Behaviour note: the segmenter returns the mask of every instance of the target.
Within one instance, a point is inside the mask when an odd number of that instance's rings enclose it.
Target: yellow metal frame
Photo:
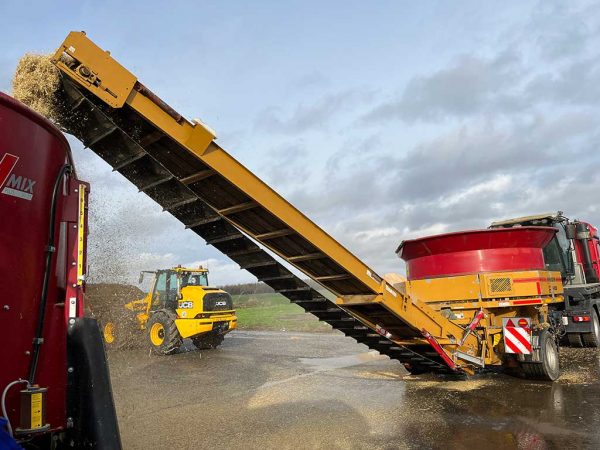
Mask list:
[[[85,223],[86,211],[85,213],[86,205],[86,185],[82,184],[79,184],[78,189],[78,219],[77,250],[77,285],[82,286],[85,280],[84,258],[85,256]]]
[[[135,76],[110,56],[110,52],[104,51],[87,38],[84,32],[71,32],[55,54],[53,61],[63,72],[69,73],[72,79],[82,86],[91,91],[111,107],[118,108],[123,106],[132,92],[137,80]],[[81,61],[85,61],[84,65],[80,66],[75,70],[71,70],[70,66],[71,58]]]

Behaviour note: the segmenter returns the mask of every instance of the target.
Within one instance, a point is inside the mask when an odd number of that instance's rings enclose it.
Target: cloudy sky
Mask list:
[[[436,233],[487,226],[494,219],[561,210],[569,216],[599,224],[600,166],[600,6],[591,2],[373,1],[311,2],[307,1],[115,2],[28,2],[4,0],[1,5],[0,90],[10,92],[10,77],[23,52],[51,52],[71,30],[83,30],[174,107],[189,118],[198,117],[217,131],[219,144],[380,273],[404,270],[394,251],[402,239]],[[98,280],[110,273],[127,273],[179,263],[208,261],[216,284],[254,280],[145,197],[88,150],[72,139],[79,175],[92,183],[92,273]]]

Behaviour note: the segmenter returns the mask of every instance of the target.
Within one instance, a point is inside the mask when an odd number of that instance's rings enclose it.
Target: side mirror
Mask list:
[[[141,284],[143,281],[144,277],[144,273],[142,272],[140,272],[138,283]]]

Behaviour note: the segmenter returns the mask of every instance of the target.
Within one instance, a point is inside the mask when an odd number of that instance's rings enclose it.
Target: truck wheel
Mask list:
[[[579,333],[568,333],[567,336],[568,345],[571,347],[583,347],[583,344],[581,336]]]
[[[148,339],[153,353],[161,355],[166,355],[171,354],[177,351],[181,345],[182,340],[175,323],[175,317],[172,313],[162,310],[154,313],[148,321],[147,325]]]
[[[209,333],[204,335],[196,337],[192,337],[192,341],[195,346],[199,349],[213,349],[218,347],[224,340],[224,336],[220,334]]]
[[[542,330],[539,335],[539,342],[540,362],[522,362],[521,365],[526,378],[539,380],[554,381],[559,378],[560,374],[559,357],[558,348],[555,340],[552,334],[547,330]]]
[[[586,347],[600,347],[600,321],[598,317],[598,313],[593,309],[591,314],[592,328],[592,333],[582,333],[583,342]]]

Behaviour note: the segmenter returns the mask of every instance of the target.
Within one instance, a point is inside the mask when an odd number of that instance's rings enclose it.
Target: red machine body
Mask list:
[[[578,239],[574,240],[574,244],[577,262],[585,261],[584,250],[583,246],[587,245],[590,257],[591,265],[598,279],[600,279],[600,253],[598,231],[594,226],[586,222],[579,221],[579,223],[583,225],[589,234],[589,240],[580,240]]]
[[[545,266],[542,248],[555,236],[556,230],[548,227],[520,227],[465,231],[403,241],[396,252],[406,263],[407,276],[409,280],[483,272],[517,270],[544,270]]]
[[[0,278],[2,286],[0,293],[0,331],[3,343],[0,347],[0,393],[12,381],[29,377],[33,351],[33,342],[39,317],[47,250],[54,186],[65,164],[72,164],[69,145],[62,133],[47,120],[7,95],[0,93],[0,221]],[[55,249],[52,253],[43,331],[38,364],[34,383],[48,389],[46,419],[52,431],[66,426],[67,370],[67,330],[69,318],[82,316],[83,270],[85,266],[86,210],[88,186],[76,180],[72,174],[60,176],[60,187],[56,202]],[[15,429],[19,426],[19,390],[26,386],[21,385],[11,388],[7,398],[8,415]]]

